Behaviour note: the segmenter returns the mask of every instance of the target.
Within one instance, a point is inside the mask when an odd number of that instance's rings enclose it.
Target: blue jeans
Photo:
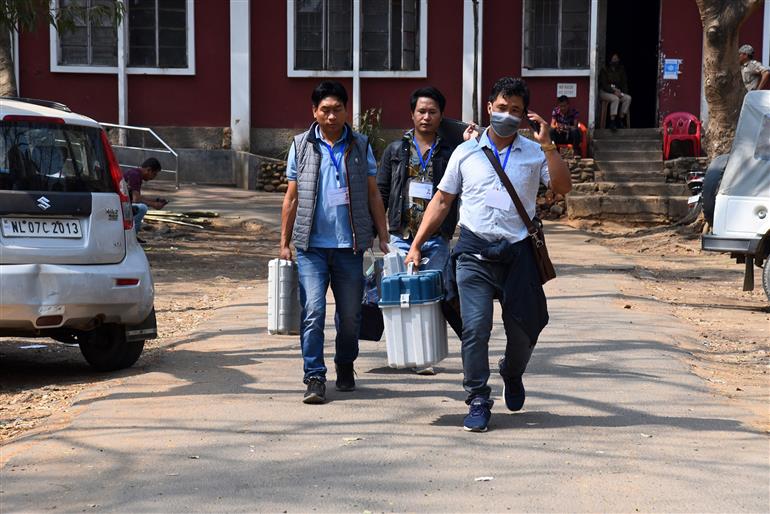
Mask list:
[[[422,244],[421,250],[421,254],[423,258],[429,258],[428,263],[420,268],[426,270],[434,270],[443,271],[449,256],[449,242],[442,236],[436,236]],[[389,243],[406,253],[410,250],[413,239],[404,239],[391,234]]]
[[[141,227],[143,218],[148,212],[149,208],[146,204],[142,203],[134,203],[132,205],[133,221],[135,230],[137,234],[138,234]]]
[[[493,302],[495,298],[504,298],[503,290],[508,274],[518,272],[517,268],[508,264],[480,260],[469,254],[460,254],[457,260],[456,275],[463,326],[461,342],[461,351],[464,375],[463,386],[468,394],[467,403],[476,397],[490,398],[491,389],[487,384],[490,375],[489,356],[489,342],[493,320]],[[502,376],[512,378],[521,376],[525,371],[534,347],[530,339],[503,300],[502,305],[502,315],[507,342],[504,359],[500,371]]]
[[[326,316],[326,294],[330,283],[334,295],[338,320],[335,357],[334,362],[338,364],[352,363],[357,358],[359,350],[358,340],[363,292],[363,253],[354,253],[352,249],[310,248],[305,251],[297,249],[297,257],[300,293],[300,301],[302,308],[300,339],[304,364],[304,382],[313,377],[325,380],[327,369],[324,362],[324,332]]]

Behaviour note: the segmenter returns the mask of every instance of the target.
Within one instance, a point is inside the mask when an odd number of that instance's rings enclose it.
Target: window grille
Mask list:
[[[129,45],[128,65],[132,67],[171,68],[187,68],[187,23],[186,0],[128,0],[127,5]]]
[[[590,0],[525,0],[524,31],[524,67],[531,69],[589,69],[590,11]]]
[[[352,0],[297,0],[295,15],[295,68],[309,70],[352,70],[352,41],[353,9]]]
[[[376,71],[387,70],[391,71],[416,70],[419,66],[418,54],[419,50],[419,8],[417,0],[367,0],[362,2],[361,69],[368,71]]]
[[[74,29],[59,33],[59,64],[64,65],[117,66],[117,31],[111,19],[104,20],[92,19],[87,10],[85,16],[74,20]],[[74,6],[89,9],[94,6],[111,4],[112,0],[60,0],[60,7]]]
[[[409,71],[419,69],[419,0],[361,0],[360,69],[364,71]],[[295,0],[295,47],[294,70],[337,70],[350,71],[353,67],[353,23],[354,9],[352,0]]]

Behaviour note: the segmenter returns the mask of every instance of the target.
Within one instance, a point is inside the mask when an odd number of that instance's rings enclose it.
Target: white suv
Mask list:
[[[154,289],[148,261],[135,236],[127,188],[105,132],[95,120],[73,113],[61,104],[35,100],[0,98],[0,337],[50,337],[59,341],[78,344],[85,359],[96,369],[106,371],[128,367],[134,364],[142,352],[145,340],[157,337],[154,308]]]

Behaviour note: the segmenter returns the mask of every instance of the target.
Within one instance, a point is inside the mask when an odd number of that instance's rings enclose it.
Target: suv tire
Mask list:
[[[765,258],[763,265],[762,282],[763,288],[767,298],[770,302],[770,255]]]
[[[79,346],[82,354],[88,363],[95,369],[99,371],[113,371],[130,367],[137,361],[143,350],[145,341],[126,342],[125,327],[119,325],[104,325],[87,334]]]
[[[716,197],[723,177],[729,154],[723,154],[714,158],[708,168],[702,186],[702,203],[704,216],[709,226],[713,228]]]

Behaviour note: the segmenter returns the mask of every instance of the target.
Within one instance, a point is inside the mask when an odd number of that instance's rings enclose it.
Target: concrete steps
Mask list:
[[[626,148],[632,150],[655,151],[662,151],[662,139],[652,139],[648,138],[642,139],[618,139],[620,140],[606,138],[604,139],[594,139],[592,142],[594,152],[606,150],[611,150],[618,149],[619,145],[618,141],[623,141]]]
[[[685,184],[667,184],[662,158],[662,137],[659,129],[621,129],[616,132],[595,129],[592,143],[595,162],[598,169],[593,175],[596,182],[577,184],[566,199],[568,216],[573,219],[609,220],[629,224],[658,224],[681,218],[687,211],[687,200],[689,193]]]
[[[594,149],[594,159],[598,161],[625,161],[638,162],[640,161],[655,162],[662,168],[662,151],[660,148],[653,150],[641,150],[624,146],[619,146],[612,149]]]
[[[619,140],[628,139],[632,140],[643,139],[662,139],[662,134],[659,128],[638,128],[634,129],[620,129],[614,132],[609,129],[598,129],[594,130],[593,137],[595,140],[606,139]]]
[[[689,190],[685,184],[675,183],[628,182],[596,182],[594,183],[582,183],[574,185],[571,195],[577,196],[595,193],[612,195],[633,196],[649,196],[676,197],[689,196]]]
[[[650,224],[663,223],[682,218],[687,212],[687,196],[673,196],[667,197],[648,195],[607,195],[601,194],[575,195],[571,193],[566,198],[567,211],[570,219],[609,220],[629,224]]]
[[[611,172],[622,172],[631,170],[640,172],[644,171],[649,172],[659,172],[663,170],[663,166],[662,162],[654,160],[628,161],[620,160],[621,161],[611,160],[596,160],[596,164],[602,171]]]
[[[663,170],[653,171],[636,171],[632,170],[616,171],[614,172],[601,170],[601,166],[599,164],[600,170],[595,173],[595,180],[607,182],[649,182],[656,183],[665,182],[665,174]]]

